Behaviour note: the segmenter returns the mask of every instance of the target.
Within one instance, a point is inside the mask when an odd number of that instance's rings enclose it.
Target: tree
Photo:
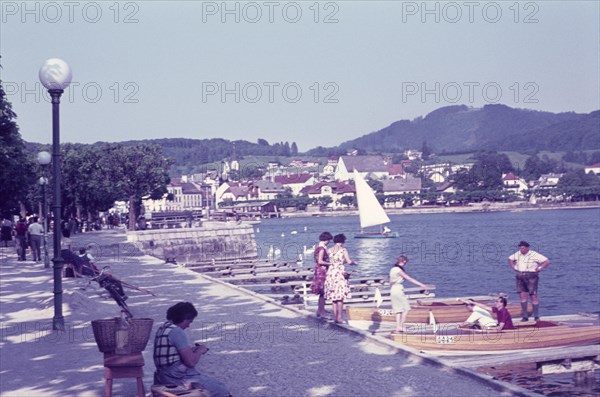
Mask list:
[[[506,154],[501,154],[494,152],[480,152],[475,157],[476,163],[470,171],[460,170],[455,176],[454,180],[458,189],[465,190],[479,190],[502,189],[502,174],[514,171],[510,160]]]
[[[426,141],[423,141],[421,152],[422,152],[422,158],[423,160],[427,160],[429,159],[431,155],[431,151],[428,146]]]
[[[297,156],[298,154],[298,148],[296,142],[292,142],[291,149],[291,156]]]
[[[537,155],[533,155],[528,158],[525,163],[522,176],[527,180],[537,180],[541,175],[557,171],[559,167],[557,161],[550,159],[545,155],[540,159]]]
[[[368,184],[372,189],[375,193],[383,193],[383,184],[381,181],[377,180],[369,179],[367,182]]]
[[[589,162],[592,164],[600,163],[600,151],[596,151],[591,154]]]
[[[106,156],[101,159],[101,167],[106,171],[106,175],[112,182],[114,189],[122,200],[129,201],[129,229],[134,230],[140,210],[142,199],[148,197],[154,199],[162,198],[167,191],[166,187],[170,180],[168,171],[172,161],[163,156],[161,147],[153,145],[146,145],[126,146],[119,144],[106,145],[105,152]]]
[[[354,196],[342,196],[340,199],[340,204],[347,206],[347,207],[354,206],[356,205]]]
[[[6,100],[6,94],[0,79],[0,192],[0,209],[7,214],[15,214],[19,212],[21,206],[24,206],[28,189],[31,185],[35,183],[34,167],[34,163],[27,153],[16,122],[17,115],[13,112],[11,103]]]
[[[112,180],[106,177],[106,171],[103,165],[104,147],[78,144],[65,144],[61,146],[63,157],[63,188],[64,208],[72,208],[71,212],[80,217],[84,211],[88,220],[92,220],[98,211],[107,211],[119,197],[112,184]]]

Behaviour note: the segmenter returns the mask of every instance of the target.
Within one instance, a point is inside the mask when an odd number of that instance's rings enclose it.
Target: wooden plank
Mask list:
[[[223,263],[211,264],[199,265],[201,266],[188,265],[187,267],[197,272],[204,273],[204,272],[213,271],[233,269],[237,269],[254,268],[258,269],[261,268],[270,268],[289,267],[297,264],[293,262],[243,262],[237,263],[225,262]]]
[[[282,279],[295,278],[306,278],[313,275],[313,271],[284,271],[282,272],[274,272],[252,275],[253,274],[235,275],[227,276],[222,278],[223,280],[228,282],[231,280],[241,281],[256,280],[272,280],[274,281]]]
[[[227,276],[247,274],[253,274],[255,275],[269,273],[273,273],[283,271],[310,271],[313,269],[307,268],[298,268],[286,265],[282,265],[275,267],[263,267],[255,268],[253,267],[238,269],[233,268],[216,271],[211,271],[201,272],[201,274],[212,276]]]
[[[587,357],[590,355],[600,355],[600,345],[594,345],[590,346],[577,346],[531,350],[526,350],[512,351],[508,353],[487,354],[462,356],[441,356],[444,360],[456,365],[471,368],[476,368],[493,366],[497,367],[499,366],[524,364],[572,358]]]

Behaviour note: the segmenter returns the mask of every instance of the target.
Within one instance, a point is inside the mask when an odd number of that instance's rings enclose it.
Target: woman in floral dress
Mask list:
[[[324,286],[325,290],[325,298],[332,301],[334,322],[338,323],[343,323],[343,302],[350,292],[349,284],[346,278],[345,264],[356,265],[350,258],[348,252],[343,246],[347,238],[342,234],[337,234],[333,239],[335,246],[330,250],[329,255],[331,264],[328,268]]]
[[[319,242],[314,251],[315,268],[314,275],[311,285],[311,291],[319,296],[317,313],[317,317],[326,317],[327,313],[325,307],[324,285],[327,273],[327,270],[330,265],[328,252],[327,251],[327,246],[333,237],[330,232],[323,232],[319,237]]]

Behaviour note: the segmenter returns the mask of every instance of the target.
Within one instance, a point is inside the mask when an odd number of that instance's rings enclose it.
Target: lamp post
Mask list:
[[[42,167],[44,171],[43,176],[39,178],[38,183],[40,184],[42,191],[42,214],[44,222],[43,245],[44,243],[44,267],[49,269],[48,240],[48,215],[47,200],[46,187],[48,183],[48,178],[46,178],[46,166],[50,163],[51,159],[51,154],[45,151],[43,151],[38,153],[37,158],[38,162]]]
[[[64,330],[64,319],[62,313],[62,275],[63,259],[61,255],[61,214],[62,216],[61,181],[60,128],[59,116],[60,100],[61,95],[71,82],[72,76],[71,70],[68,64],[63,60],[56,58],[52,58],[45,61],[39,71],[39,78],[41,82],[48,91],[52,100],[52,154],[53,176],[54,202],[53,208],[54,222],[53,245],[54,250],[53,267],[54,272],[53,276],[54,280],[54,307],[53,330]]]

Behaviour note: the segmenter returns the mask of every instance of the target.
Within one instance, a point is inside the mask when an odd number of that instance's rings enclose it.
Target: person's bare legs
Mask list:
[[[402,318],[402,312],[398,312],[397,314],[396,312],[396,328],[394,332],[402,332],[402,323],[403,325]]]
[[[402,313],[401,318],[401,322],[400,326],[401,332],[405,332],[406,331],[405,328],[404,323],[405,325],[408,315],[409,311],[407,310],[403,312]]]
[[[341,300],[333,302],[333,311],[334,321],[337,323],[342,323],[343,321],[343,302],[344,301]]]
[[[325,299],[324,294],[320,294],[319,296],[318,303],[317,317],[326,317],[327,315],[327,313],[325,309]]]

